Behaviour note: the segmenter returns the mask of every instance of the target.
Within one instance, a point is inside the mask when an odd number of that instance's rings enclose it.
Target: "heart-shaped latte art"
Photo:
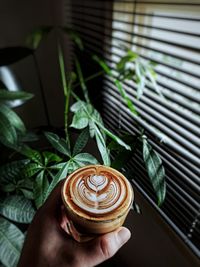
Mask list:
[[[66,181],[64,191],[64,197],[68,208],[80,215],[89,218],[92,216],[97,218],[105,215],[114,214],[117,210],[117,213],[124,212],[129,208],[132,201],[132,187],[130,190],[130,185],[128,181],[117,171],[105,166],[97,165],[94,167],[92,166],[84,167],[84,171],[75,171],[75,173],[69,176]]]
[[[118,207],[123,202],[126,195],[125,189],[122,181],[117,177],[113,177],[105,173],[106,174],[96,175],[82,176],[78,177],[74,182],[74,189],[71,193],[72,198],[75,204],[80,208],[90,213],[97,214],[104,214],[112,211]]]

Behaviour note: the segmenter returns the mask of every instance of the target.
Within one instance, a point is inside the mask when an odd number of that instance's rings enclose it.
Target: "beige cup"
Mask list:
[[[132,205],[134,196],[132,187],[128,180],[118,171],[110,167],[99,165],[89,165],[77,170],[68,176],[65,181],[62,190],[62,197],[65,208],[66,208],[67,216],[81,233],[88,234],[101,234],[109,232],[119,227],[123,224],[128,213]]]

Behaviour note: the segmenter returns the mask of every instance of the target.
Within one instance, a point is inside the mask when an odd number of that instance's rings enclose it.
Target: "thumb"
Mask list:
[[[91,240],[90,246],[92,247],[88,248],[87,247],[87,255],[88,259],[85,260],[88,262],[88,266],[95,266],[112,257],[120,248],[123,245],[128,241],[131,236],[131,235],[130,231],[126,228],[125,227],[121,227],[119,228],[113,232],[103,235],[92,241]]]

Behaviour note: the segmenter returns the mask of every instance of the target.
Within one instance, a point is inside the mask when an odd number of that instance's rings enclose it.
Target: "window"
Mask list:
[[[124,53],[120,45],[125,45],[139,54],[144,60],[151,60],[157,63],[156,69],[158,86],[165,98],[160,97],[150,84],[139,102],[136,98],[136,85],[134,81],[124,83],[124,88],[136,107],[140,115],[139,117],[131,115],[126,106],[121,99],[117,90],[109,77],[105,77],[103,88],[103,115],[105,123],[114,133],[122,129],[132,133],[138,132],[138,123],[145,129],[150,137],[153,146],[162,157],[166,169],[167,191],[167,198],[161,210],[156,206],[153,192],[141,160],[139,152],[134,159],[127,164],[126,169],[135,169],[134,184],[189,246],[196,255],[200,256],[200,150],[200,92],[199,88],[200,58],[200,21],[199,17],[200,11],[200,1],[168,1],[164,0],[156,1],[92,1],[86,0],[72,2],[72,24],[86,43],[88,51],[102,54],[102,50],[108,63],[112,67]]]

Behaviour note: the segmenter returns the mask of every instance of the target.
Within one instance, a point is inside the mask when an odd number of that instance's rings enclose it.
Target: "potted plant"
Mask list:
[[[86,165],[99,163],[113,167],[123,172],[123,164],[134,154],[137,144],[141,147],[144,161],[150,180],[157,196],[159,206],[164,202],[166,189],[164,177],[164,170],[160,157],[152,148],[143,130],[139,135],[132,136],[125,134],[118,136],[105,127],[101,115],[91,102],[87,82],[92,79],[96,79],[98,75],[109,75],[113,81],[128,109],[135,115],[139,115],[135,107],[123,87],[123,81],[134,79],[137,84],[137,95],[138,99],[142,96],[146,83],[151,82],[156,90],[160,93],[157,88],[155,67],[153,62],[144,62],[134,51],[124,48],[125,54],[116,65],[113,71],[97,54],[92,56],[94,63],[101,67],[101,71],[89,77],[84,77],[82,67],[76,55],[74,59],[74,71],[66,72],[62,47],[58,42],[58,58],[63,88],[63,95],[65,103],[63,130],[60,135],[54,132],[43,132],[49,143],[48,149],[43,150],[35,148],[27,144],[27,132],[23,122],[13,109],[9,107],[7,103],[15,99],[28,99],[33,96],[24,92],[9,92],[3,89],[0,90],[0,139],[1,145],[8,148],[11,153],[15,153],[14,161],[9,160],[0,166],[1,201],[0,206],[0,260],[4,266],[11,267],[16,265],[19,257],[27,227],[31,222],[36,211],[44,202],[57,183],[78,168]],[[31,50],[33,54],[42,39],[52,28],[40,28],[29,36],[29,41],[33,45]],[[72,29],[58,29],[67,32],[84,54],[83,45],[79,37]],[[85,148],[90,139],[95,141],[98,158],[89,152]],[[72,141],[71,129],[75,129],[79,133],[75,141]],[[78,87],[82,92],[82,99],[76,90]],[[112,160],[110,156],[112,151],[116,152]]]

